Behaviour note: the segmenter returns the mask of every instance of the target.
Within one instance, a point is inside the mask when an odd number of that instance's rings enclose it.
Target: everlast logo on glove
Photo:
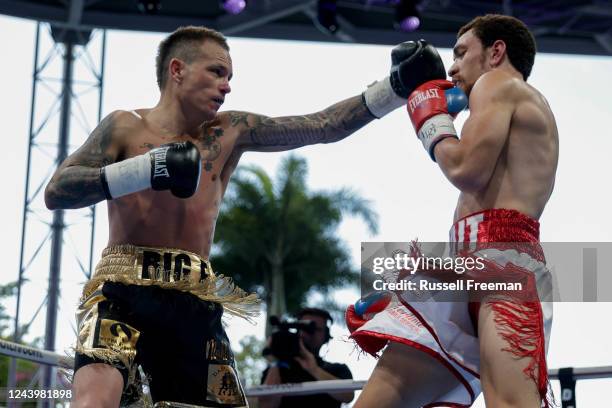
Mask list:
[[[467,97],[460,91],[464,98],[459,98],[458,93],[452,90],[454,87],[451,82],[444,80],[432,80],[421,85],[409,96],[407,107],[410,118],[419,139],[430,156],[435,162],[434,150],[435,146],[442,140],[449,137],[457,138],[457,133],[453,124],[453,120],[457,113],[467,105]],[[453,101],[452,105],[454,109],[451,112],[447,100],[449,98]],[[455,103],[459,100],[463,103]]]
[[[167,153],[170,147],[162,147],[154,151],[154,169],[153,178],[161,177],[165,177],[169,178],[170,176],[167,167],[166,161]]]
[[[442,98],[437,89],[427,89],[422,91],[415,94],[409,101],[409,108],[411,113],[413,113],[419,104],[420,104],[424,101],[434,98]]]

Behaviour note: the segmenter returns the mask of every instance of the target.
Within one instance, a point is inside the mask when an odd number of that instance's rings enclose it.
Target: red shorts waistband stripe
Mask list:
[[[470,214],[456,221],[451,228],[449,236],[450,242],[464,242],[468,243],[477,242],[539,242],[539,227],[540,225],[538,221],[516,210],[500,209],[489,209]]]

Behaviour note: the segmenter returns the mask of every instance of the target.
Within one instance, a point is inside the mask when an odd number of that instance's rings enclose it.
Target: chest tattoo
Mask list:
[[[225,133],[222,127],[209,127],[204,129],[203,134],[197,142],[200,148],[200,152],[204,170],[208,172],[212,171],[213,167],[213,161],[219,157],[221,153],[221,143],[217,140]],[[138,147],[149,150],[154,148],[157,146],[151,143],[145,142]]]
[[[211,127],[204,130],[204,134],[199,142],[201,150],[202,161],[205,163],[203,167],[205,171],[211,171],[213,167],[213,161],[218,158],[221,152],[221,143],[217,140],[223,136],[224,130],[220,127]]]

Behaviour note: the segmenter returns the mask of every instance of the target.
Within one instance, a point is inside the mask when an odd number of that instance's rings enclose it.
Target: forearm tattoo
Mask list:
[[[320,143],[330,143],[338,141],[348,136],[371,121],[375,119],[364,105],[361,96],[357,96],[338,103],[320,112],[308,115],[274,118],[252,115],[252,119],[249,124],[251,143],[256,146],[292,146],[296,147]]]
[[[67,159],[68,163],[65,167],[59,169],[50,182],[47,191],[47,199],[57,208],[79,208],[88,206],[106,199],[100,177],[100,168],[112,163],[114,158],[109,155],[109,150],[114,122],[111,114],[98,125],[83,146]]]
[[[56,208],[70,209],[86,207],[106,199],[101,183],[100,176],[100,169],[95,169],[79,166],[71,166],[63,170],[61,175],[57,181],[53,184],[52,192],[52,199]]]

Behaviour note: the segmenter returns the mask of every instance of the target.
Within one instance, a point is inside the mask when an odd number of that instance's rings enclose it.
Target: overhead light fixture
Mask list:
[[[325,32],[329,34],[334,34],[338,31],[339,27],[337,20],[337,5],[335,0],[319,0],[317,6],[317,17],[316,22],[320,29]]]
[[[414,31],[418,29],[420,25],[420,19],[419,12],[417,8],[417,1],[413,0],[400,0],[397,4],[395,10],[395,21],[398,28],[403,31],[410,32]]]
[[[225,11],[230,14],[235,15],[236,15],[242,12],[246,7],[246,0],[224,0],[222,6]]]
[[[140,12],[144,14],[157,14],[161,9],[161,0],[138,0],[138,1],[137,5]]]

